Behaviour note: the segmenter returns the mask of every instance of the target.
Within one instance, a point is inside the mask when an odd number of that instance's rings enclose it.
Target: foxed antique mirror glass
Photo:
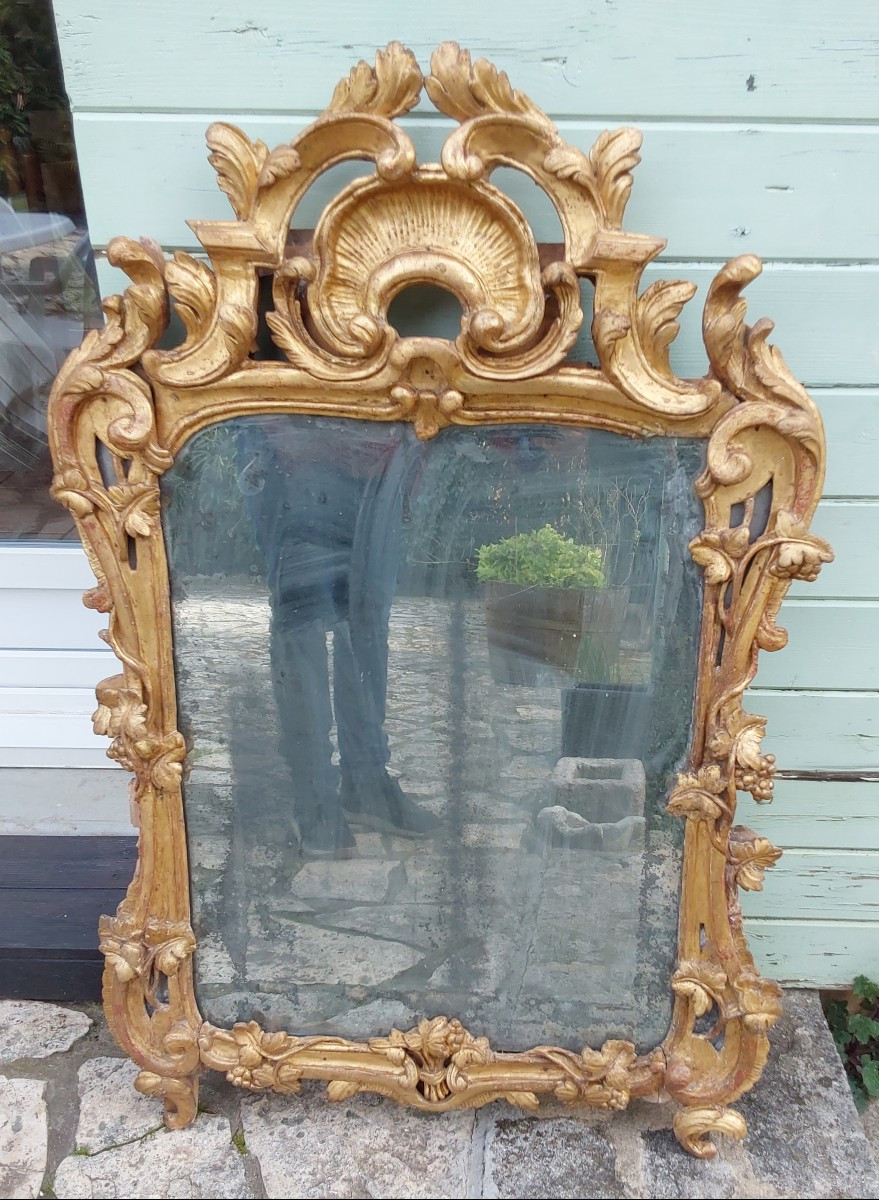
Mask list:
[[[141,830],[139,870],[118,913],[101,921],[107,1015],[115,1035],[141,1067],[139,1090],[164,1097],[171,1126],[193,1119],[200,1071],[218,1068],[238,1087],[296,1092],[303,1077],[324,1080],[333,1101],[370,1089],[434,1112],[503,1098],[530,1109],[544,1096],[620,1109],[634,1096],[669,1095],[681,1105],[674,1128],[688,1151],[710,1157],[712,1131],[743,1137],[744,1120],[727,1106],[758,1079],[781,1003],[778,986],[759,977],[743,934],[737,889],[758,887],[780,852],[735,818],[737,790],[770,799],[774,761],[760,749],[766,721],[741,707],[760,652],[785,645],[775,617],[791,579],[813,579],[832,551],[807,530],[823,479],[823,435],[816,408],[766,340],[770,323],[747,325],[740,290],[761,268],[747,255],[720,270],[704,303],[705,378],[680,380],[667,355],[692,284],[640,279],[664,242],[620,228],[641,136],[628,128],[601,135],[590,153],[566,145],[549,118],[492,66],[447,42],[433,54],[429,76],[397,42],[341,80],[323,117],[291,143],[272,150],[225,123],[209,128],[210,159],[237,219],[193,223],[205,260],[117,238],[109,254],[133,281],[58,376],[50,416],[56,496],[72,510],[99,582],[85,602],[105,613],[121,672],[99,686],[95,727],[130,771]],[[498,166],[529,176],[556,210],[563,242],[539,245],[520,207],[488,179]],[[401,118],[423,94],[450,120],[439,164],[419,165]],[[449,293],[458,306],[451,333],[406,327],[406,290],[427,284]],[[322,172],[350,158],[366,166],[324,206],[312,235],[297,224],[298,203]]]

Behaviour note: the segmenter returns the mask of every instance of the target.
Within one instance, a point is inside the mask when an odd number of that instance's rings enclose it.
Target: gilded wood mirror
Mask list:
[[[741,290],[762,268],[753,255],[728,262],[709,287],[702,325],[710,370],[701,380],[676,378],[668,356],[692,283],[640,279],[665,242],[620,228],[642,137],[629,127],[602,134],[588,154],[566,144],[550,119],[490,64],[444,43],[424,78],[412,54],[396,42],[340,82],[326,111],[295,140],[272,151],[226,123],[208,129],[210,160],[237,219],[192,223],[207,260],[119,238],[108,255],[133,281],[60,372],[49,408],[55,496],[72,511],[98,581],[84,602],[105,614],[120,672],[99,686],[95,731],[113,739],[108,754],[128,770],[140,832],[138,869],[123,904],[100,924],[106,1014],[116,1038],[141,1068],[137,1088],[163,1098],[171,1128],[195,1118],[199,1073],[211,1067],[242,1088],[297,1092],[302,1079],[325,1080],[332,1101],[369,1089],[433,1113],[503,1099],[530,1110],[544,1097],[622,1109],[632,1097],[671,1096],[678,1139],[696,1156],[713,1155],[712,1133],[744,1136],[744,1120],[728,1106],[759,1078],[782,993],[758,974],[744,937],[737,891],[758,888],[780,851],[735,819],[738,791],[770,799],[774,761],[760,749],[766,721],[741,706],[760,654],[786,644],[775,617],[792,579],[813,580],[832,551],[808,530],[823,480],[824,442],[818,410],[767,341],[771,323],[746,324]],[[555,210],[562,240],[539,245],[521,206],[488,180],[497,167],[534,183]],[[453,123],[437,164],[421,165],[400,119],[423,93]],[[404,327],[412,312],[394,298],[428,284],[455,298],[455,327],[447,337]],[[324,172],[351,159],[368,165],[325,205],[313,234],[290,227],[304,194]]]

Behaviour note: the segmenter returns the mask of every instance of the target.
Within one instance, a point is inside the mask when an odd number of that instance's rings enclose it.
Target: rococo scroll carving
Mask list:
[[[325,112],[297,137],[273,150],[224,122],[208,129],[210,160],[236,219],[192,223],[207,260],[179,251],[167,259],[154,243],[114,239],[107,254],[133,280],[124,295],[104,302],[105,327],[89,334],[61,369],[49,404],[55,497],[72,511],[97,580],[84,602],[109,618],[103,634],[122,666],[98,687],[94,731],[111,739],[109,754],[133,774],[132,799],[141,827],[138,871],[116,915],[101,919],[105,1007],[115,1036],[141,1067],[137,1088],[165,1099],[167,1123],[178,1128],[195,1116],[199,1071],[209,1066],[244,1088],[297,1092],[302,1078],[323,1079],[335,1101],[369,1089],[432,1112],[504,1099],[530,1109],[547,1093],[564,1102],[622,1108],[632,1096],[670,1095],[682,1105],[674,1126],[681,1143],[699,1158],[713,1155],[712,1132],[741,1138],[745,1122],[727,1106],[757,1080],[768,1052],[767,1031],[780,1013],[780,989],[759,976],[744,937],[738,891],[759,889],[780,851],[735,819],[739,791],[769,801],[776,762],[761,749],[767,721],[741,705],[762,651],[780,650],[787,636],[775,621],[792,580],[811,581],[833,553],[809,528],[823,481],[824,441],[818,410],[768,342],[770,322],[747,325],[741,291],[761,270],[750,254],[727,263],[710,287],[702,323],[710,369],[702,380],[679,379],[668,359],[682,309],[696,291],[687,281],[660,281],[639,292],[643,270],[666,243],[621,229],[642,136],[628,127],[603,133],[589,152],[565,143],[553,121],[493,66],[448,42],[436,49],[425,77],[411,52],[393,43],[340,81]],[[412,422],[419,438],[431,438],[446,425],[532,421],[580,424],[634,435],[679,434],[707,439],[706,469],[697,484],[706,526],[689,548],[705,579],[692,757],[668,798],[668,810],[686,821],[678,965],[670,982],[675,999],[673,1025],[663,1045],[645,1056],[621,1040],[579,1053],[543,1045],[514,1054],[497,1052],[456,1017],[435,1016],[368,1042],[264,1032],[254,1021],[224,1031],[202,1021],[195,1002],[181,785],[186,746],[177,726],[167,569],[159,512],[159,477],[191,434],[226,417],[269,410]],[[403,287],[438,282],[459,298],[463,315],[456,338],[401,337],[388,321],[389,304]],[[517,205],[489,181],[499,166],[517,168],[544,189],[559,216],[564,243],[541,247]],[[350,159],[366,160],[375,173],[348,186],[328,204],[313,235],[289,232],[302,196],[326,168]],[[410,136],[397,122],[423,93],[455,124],[436,164],[419,164]],[[273,308],[265,318],[284,361],[254,358],[259,275],[270,275]],[[567,362],[582,322],[581,279],[595,286],[592,336],[598,365]],[[160,347],[172,304],[185,330],[181,345]]]

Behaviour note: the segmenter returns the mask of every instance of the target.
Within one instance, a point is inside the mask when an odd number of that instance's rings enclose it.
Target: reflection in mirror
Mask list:
[[[190,747],[184,793],[191,862],[198,998],[203,1016],[218,1025],[256,1018],[265,1028],[366,1038],[440,1014],[455,1016],[502,1051],[548,1043],[575,1049],[620,1035],[647,1049],[663,1039],[670,1020],[669,976],[675,959],[683,824],[664,812],[670,778],[686,761],[691,728],[702,583],[686,547],[703,523],[692,483],[702,467],[703,443],[674,438],[639,441],[600,431],[534,425],[447,429],[423,444],[408,425],[276,415],[232,419],[196,434],[162,480],[164,525],[170,564],[180,726]]]

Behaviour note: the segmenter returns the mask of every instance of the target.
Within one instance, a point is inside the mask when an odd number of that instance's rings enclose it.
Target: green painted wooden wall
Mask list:
[[[767,269],[750,290],[750,314],[774,317],[777,343],[822,407],[829,440],[828,488],[814,527],[835,544],[837,559],[813,586],[797,585],[783,613],[792,644],[764,662],[747,704],[770,717],[769,745],[784,772],[812,773],[807,779],[782,779],[772,808],[758,809],[744,797],[740,816],[786,849],[763,893],[745,898],[751,937],[764,967],[785,982],[842,985],[862,970],[879,977],[879,781],[879,749],[879,217],[879,7],[860,0],[809,0],[767,6],[764,0],[551,0],[484,5],[462,0],[420,6],[395,0],[309,4],[272,0],[249,6],[227,0],[159,0],[137,5],[110,0],[54,0],[93,241],[100,250],[115,233],[151,234],[168,249],[196,247],[185,218],[230,215],[204,154],[203,131],[212,119],[229,119],[272,144],[286,140],[324,106],[338,77],[358,58],[395,37],[412,46],[425,66],[435,43],[450,37],[494,61],[558,120],[566,138],[587,150],[600,128],[628,121],[644,129],[644,147],[626,220],[627,228],[667,236],[670,246],[650,274],[693,278],[703,291],[722,260],[746,250],[761,255]],[[703,374],[698,296],[687,313],[671,358],[679,374]],[[422,107],[408,120],[423,157],[434,154],[447,124]],[[555,218],[525,192],[527,209],[542,236],[554,241]],[[340,182],[333,173],[309,196],[303,225]],[[122,279],[103,263],[102,284],[115,291]]]

